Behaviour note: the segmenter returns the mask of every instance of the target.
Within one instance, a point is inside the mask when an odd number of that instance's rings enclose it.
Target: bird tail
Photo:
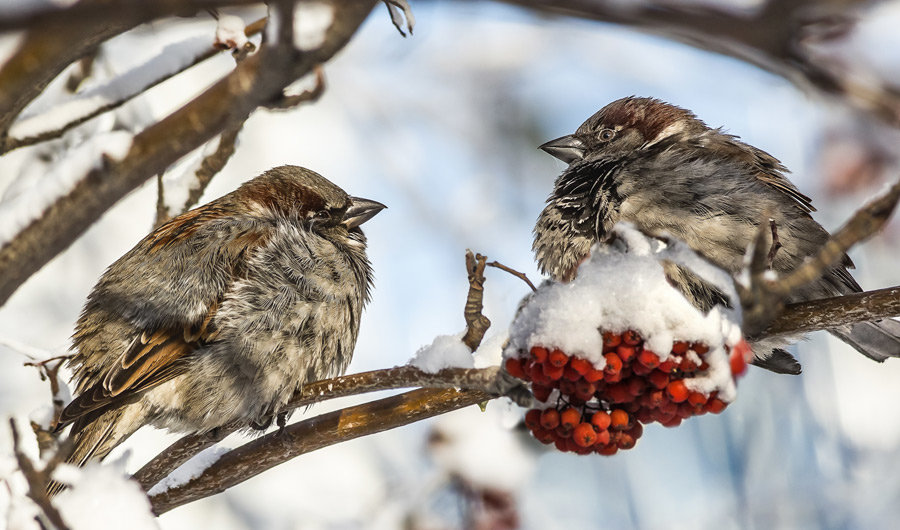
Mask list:
[[[81,467],[92,461],[101,461],[118,445],[137,430],[142,422],[128,421],[122,421],[123,417],[130,407],[125,407],[106,411],[98,416],[86,419],[82,417],[74,422],[69,436],[73,443],[73,451],[66,459],[66,463]],[[50,498],[66,488],[64,484],[51,480],[47,487],[47,492]]]
[[[881,362],[891,357],[900,357],[900,322],[892,319],[886,319],[878,321],[859,323],[832,330],[831,333],[850,345],[864,355],[876,361]]]

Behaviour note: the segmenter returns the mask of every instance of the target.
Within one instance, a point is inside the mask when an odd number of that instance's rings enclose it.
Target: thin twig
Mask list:
[[[522,280],[530,287],[533,292],[537,292],[537,289],[533,283],[530,280],[525,273],[516,270],[504,265],[497,261],[494,261],[486,263],[487,266],[497,268],[506,272]]]
[[[289,95],[284,94],[279,98],[267,105],[267,108],[275,110],[284,110],[291,109],[303,103],[314,102],[318,100],[324,92],[326,86],[324,74],[324,70],[321,65],[317,65],[314,70],[315,76],[315,84],[312,89],[306,90],[299,94]]]
[[[19,467],[27,481],[28,487],[27,495],[40,509],[57,530],[68,530],[68,526],[56,508],[51,502],[46,490],[53,472],[61,461],[58,455],[50,459],[42,469],[37,469],[26,455],[21,452],[19,434],[14,421],[11,417],[9,421],[12,438],[14,454]]]

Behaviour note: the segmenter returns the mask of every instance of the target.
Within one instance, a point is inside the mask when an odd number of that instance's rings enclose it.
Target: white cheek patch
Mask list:
[[[644,147],[648,147],[653,145],[670,136],[680,133],[685,129],[686,124],[684,120],[679,120],[666,127],[651,140],[644,144]]]

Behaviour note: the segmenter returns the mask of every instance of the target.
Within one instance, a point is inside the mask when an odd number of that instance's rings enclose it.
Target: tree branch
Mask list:
[[[900,316],[900,286],[846,295],[838,297],[788,304],[780,315],[757,337],[752,337],[751,340],[774,336],[796,334],[828,329],[851,324]]]
[[[867,85],[852,74],[811,55],[804,43],[825,35],[834,28],[849,25],[858,17],[854,10],[870,4],[865,0],[769,0],[759,9],[753,12],[709,3],[705,5],[669,3],[600,2],[593,0],[499,0],[503,2],[542,12],[631,26],[699,48],[727,55],[757,66],[789,80],[802,89],[815,89],[826,94],[843,97],[851,104],[894,126],[900,126],[900,90],[884,82],[879,86]]]
[[[490,398],[488,394],[474,391],[440,390],[421,389],[321,415],[286,427],[282,432],[276,431],[229,452],[204,471],[201,475],[182,485],[149,497],[155,513],[161,514],[182,505],[223,491],[297,456],[338,443],[395,428],[481,402]]]

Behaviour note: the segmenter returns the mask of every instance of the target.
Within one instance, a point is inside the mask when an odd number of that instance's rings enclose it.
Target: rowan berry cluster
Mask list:
[[[688,380],[703,375],[710,368],[706,358],[709,346],[696,342],[676,341],[667,355],[660,355],[644,347],[644,340],[637,332],[630,330],[622,333],[603,332],[603,367],[599,368],[587,359],[568,355],[561,350],[534,346],[526,356],[508,358],[504,366],[511,375],[530,382],[534,397],[548,406],[529,410],[525,417],[526,424],[538,440],[547,444],[554,443],[559,450],[581,454],[595,453],[611,455],[622,449],[631,449],[643,433],[643,424],[657,422],[668,427],[678,426],[684,419],[709,412],[720,414],[727,406],[715,390],[708,393],[692,390]],[[749,348],[742,340],[733,348],[725,350],[729,353],[732,378],[745,372]]]

